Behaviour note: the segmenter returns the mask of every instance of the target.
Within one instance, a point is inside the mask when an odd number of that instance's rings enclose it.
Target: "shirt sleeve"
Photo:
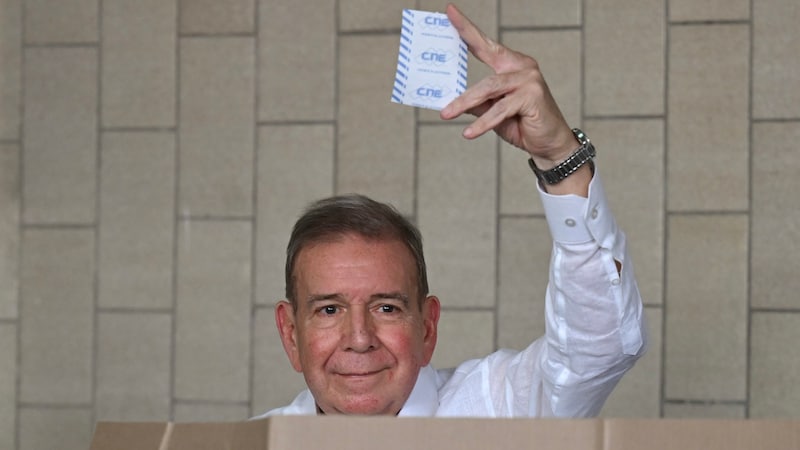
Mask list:
[[[531,395],[531,415],[563,417],[587,417],[596,415],[622,376],[645,351],[646,337],[641,298],[627,251],[625,234],[618,228],[610,209],[601,181],[596,171],[590,186],[588,198],[573,195],[555,196],[540,192],[553,241],[545,309],[546,332],[541,350],[528,356],[537,359],[521,366],[534,364],[541,373],[541,386],[531,386],[541,396]]]

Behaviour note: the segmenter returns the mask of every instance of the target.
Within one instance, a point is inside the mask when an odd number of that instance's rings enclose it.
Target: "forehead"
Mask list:
[[[402,241],[395,239],[373,239],[354,234],[348,234],[332,239],[313,243],[303,248],[298,254],[294,272],[298,288],[310,287],[308,283],[337,281],[341,284],[358,281],[364,283],[371,280],[374,284],[397,284],[416,283],[416,265],[412,253]]]

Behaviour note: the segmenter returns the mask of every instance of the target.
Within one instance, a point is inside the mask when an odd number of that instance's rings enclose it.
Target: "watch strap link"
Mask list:
[[[529,166],[536,175],[538,179],[547,184],[555,184],[566,178],[588,162],[590,162],[596,155],[596,151],[593,145],[584,132],[577,128],[571,130],[581,146],[565,160],[556,166],[548,170],[543,171],[538,168],[532,158],[528,160]]]

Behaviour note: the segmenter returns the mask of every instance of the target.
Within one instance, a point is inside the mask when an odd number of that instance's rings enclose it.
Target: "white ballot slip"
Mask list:
[[[392,102],[418,107],[440,110],[467,89],[467,47],[445,14],[432,12],[404,9],[402,15],[401,34],[396,75],[391,97]]]

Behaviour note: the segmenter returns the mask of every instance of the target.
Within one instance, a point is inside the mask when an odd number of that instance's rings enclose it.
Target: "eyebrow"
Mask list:
[[[409,303],[409,296],[400,292],[390,292],[388,293],[379,293],[371,295],[371,300],[382,299],[393,299],[402,301],[406,307]]]
[[[314,303],[323,301],[334,300],[342,298],[341,294],[335,293],[331,294],[313,294],[308,296],[307,303],[310,305]]]
[[[409,299],[408,295],[398,292],[388,292],[384,293],[380,293],[372,294],[370,297],[370,301],[382,299],[389,299],[400,300],[407,306],[409,303]],[[318,302],[343,299],[343,295],[339,293],[332,293],[330,294],[315,294],[309,295],[306,303],[310,305]]]

